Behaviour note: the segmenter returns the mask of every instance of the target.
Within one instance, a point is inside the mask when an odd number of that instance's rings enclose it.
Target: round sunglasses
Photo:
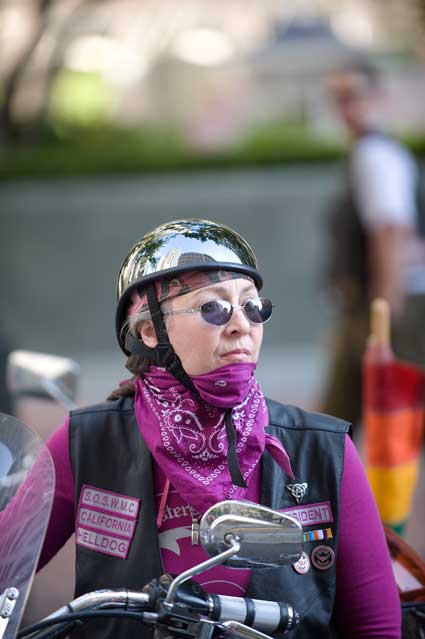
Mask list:
[[[186,314],[191,313],[200,312],[202,317],[207,323],[218,326],[228,323],[232,316],[234,309],[242,308],[246,316],[251,323],[259,324],[267,322],[271,318],[273,305],[269,299],[259,298],[248,299],[243,305],[233,305],[228,301],[219,299],[209,301],[197,307],[191,309],[170,311],[165,311],[162,315]]]

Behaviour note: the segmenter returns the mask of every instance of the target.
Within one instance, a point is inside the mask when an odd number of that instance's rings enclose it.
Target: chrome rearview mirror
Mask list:
[[[10,353],[7,364],[7,384],[10,393],[15,396],[33,396],[53,399],[71,410],[76,408],[75,400],[80,367],[76,362],[68,358],[36,352],[21,350],[17,350]]]
[[[200,535],[202,546],[211,557],[217,556],[231,547],[231,541],[235,539],[239,542],[240,547],[237,553],[227,559],[224,564],[231,567],[248,568],[266,568],[292,564],[298,560],[303,550],[303,535],[301,525],[294,519],[282,513],[257,504],[245,501],[222,501],[211,507],[202,518],[200,526]]]
[[[174,579],[169,588],[164,605],[170,607],[174,600],[179,586],[188,579],[220,564],[236,568],[271,568],[295,563],[300,557],[303,550],[303,535],[301,526],[295,519],[266,507],[250,502],[249,501],[220,501],[205,512],[200,522],[200,537],[203,548],[211,558],[184,572]]]

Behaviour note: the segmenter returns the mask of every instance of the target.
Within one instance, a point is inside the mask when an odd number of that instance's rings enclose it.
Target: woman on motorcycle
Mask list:
[[[286,512],[302,523],[306,550],[294,566],[268,570],[235,570],[217,566],[197,578],[209,593],[288,601],[302,615],[295,637],[307,638],[327,637],[396,639],[400,637],[400,606],[382,526],[359,459],[347,433],[349,424],[329,416],[310,413],[265,399],[254,375],[263,336],[263,324],[271,318],[272,302],[259,296],[262,280],[252,248],[235,231],[207,220],[179,220],[158,227],[135,244],[122,265],[118,283],[117,336],[132,375],[102,404],[72,412],[69,419],[48,441],[57,471],[56,496],[40,565],[48,561],[75,530],[76,536],[76,595],[104,587],[139,588],[164,572],[177,574],[206,559],[198,538],[198,520],[208,507],[223,499],[246,499]],[[107,621],[86,627],[87,636],[130,638],[136,630],[132,622]]]

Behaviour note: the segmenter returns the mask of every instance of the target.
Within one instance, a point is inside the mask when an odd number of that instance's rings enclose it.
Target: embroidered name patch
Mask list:
[[[81,490],[76,525],[76,543],[82,546],[98,552],[115,556],[122,559],[126,559],[135,530],[140,504],[139,499],[85,485]]]
[[[303,526],[309,526],[309,525],[333,522],[333,516],[330,501],[318,503],[288,508],[280,510],[278,511],[288,515],[294,518]]]

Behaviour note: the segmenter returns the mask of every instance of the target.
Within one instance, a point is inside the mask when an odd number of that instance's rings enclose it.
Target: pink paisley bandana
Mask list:
[[[218,270],[204,272],[198,271],[190,271],[185,273],[181,273],[168,278],[164,277],[154,282],[158,301],[161,302],[172,297],[183,295],[198,289],[223,281],[242,278],[254,282],[248,275],[238,272]],[[146,292],[135,290],[131,297],[131,304],[128,311],[128,317],[148,308]]]
[[[227,464],[227,440],[224,420],[226,409],[232,408],[232,419],[237,438],[236,449],[242,474],[247,484],[262,455],[265,445],[265,428],[268,423],[268,413],[263,394],[253,374],[256,364],[240,363],[228,365],[204,375],[192,376],[192,380],[202,399],[197,399],[169,373],[162,368],[152,367],[143,379],[138,379],[136,383],[136,415],[140,431],[151,453],[179,494],[201,514],[214,503],[227,498],[242,499],[247,489],[233,486]]]

